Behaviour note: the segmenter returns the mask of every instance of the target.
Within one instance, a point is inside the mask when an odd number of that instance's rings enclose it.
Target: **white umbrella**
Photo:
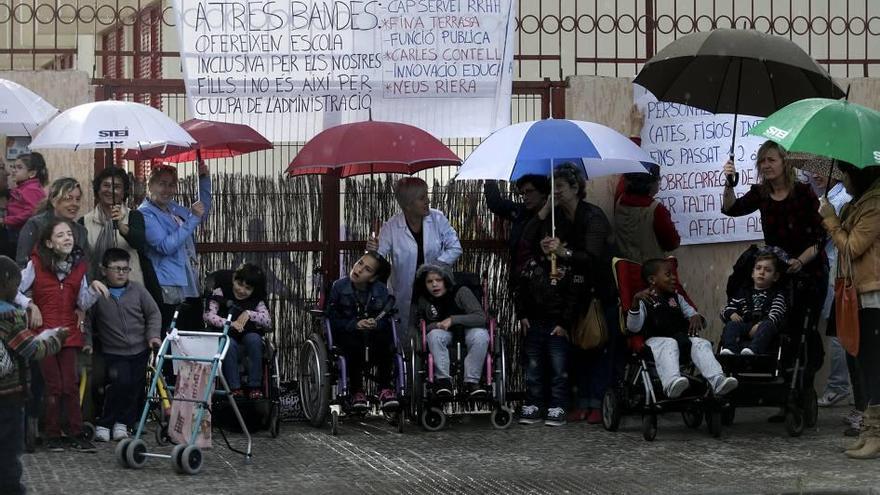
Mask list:
[[[31,149],[51,148],[58,149],[144,149],[170,145],[189,147],[196,142],[181,126],[157,109],[138,103],[122,101],[107,100],[79,105],[63,112],[41,129],[30,145]]]
[[[0,134],[11,136],[29,136],[36,128],[50,120],[54,116],[58,114],[59,110],[50,104],[41,97],[20,84],[0,78]]]

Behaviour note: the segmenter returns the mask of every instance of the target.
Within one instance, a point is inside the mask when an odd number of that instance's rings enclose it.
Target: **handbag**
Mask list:
[[[852,269],[851,256],[847,253],[843,259],[848,269],[843,277],[837,277],[835,281],[835,296],[834,307],[837,336],[841,344],[848,353],[853,356],[858,356],[860,335],[859,318],[859,299],[852,278]]]
[[[607,324],[601,304],[595,295],[592,299],[587,312],[577,323],[572,336],[572,343],[581,349],[586,350],[591,350],[600,347],[608,341],[608,333]]]

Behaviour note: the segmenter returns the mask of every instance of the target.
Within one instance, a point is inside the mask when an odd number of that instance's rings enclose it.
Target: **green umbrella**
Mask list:
[[[880,164],[880,112],[848,101],[822,98],[811,98],[792,103],[772,114],[750,130],[750,134],[771,140],[789,151],[810,153],[850,163],[860,168]]]

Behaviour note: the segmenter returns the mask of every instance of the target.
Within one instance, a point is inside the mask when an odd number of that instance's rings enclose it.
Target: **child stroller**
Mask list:
[[[813,377],[821,364],[821,359],[817,360],[817,352],[821,353],[821,341],[817,337],[816,325],[819,308],[799,299],[809,292],[809,281],[799,274],[787,275],[783,273],[777,283],[785,295],[789,312],[767,354],[747,355],[716,355],[725,371],[738,379],[739,387],[730,395],[731,407],[722,414],[722,421],[726,426],[733,423],[736,407],[779,407],[783,409],[785,427],[790,436],[800,436],[806,428],[815,426],[818,413],[817,396],[813,386]],[[727,284],[727,294],[730,298],[738,288],[750,283],[752,270],[760,250],[756,245],[751,245],[737,260]],[[781,250],[772,248],[784,265],[789,256]],[[800,314],[794,314],[797,307],[803,309]]]

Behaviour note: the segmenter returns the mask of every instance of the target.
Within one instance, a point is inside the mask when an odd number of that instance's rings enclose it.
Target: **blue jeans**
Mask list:
[[[773,338],[777,333],[776,326],[768,321],[761,322],[754,336],[749,337],[749,333],[754,324],[744,321],[738,322],[730,321],[725,325],[721,339],[722,347],[730,350],[735,353],[740,353],[743,348],[747,347],[757,354],[766,354],[768,351]]]
[[[262,338],[259,334],[251,332],[243,335],[240,342],[235,339],[230,337],[230,345],[223,363],[222,368],[223,374],[231,390],[233,390],[241,388],[241,381],[239,371],[239,362],[242,353],[248,358],[248,365],[247,369],[248,373],[246,386],[252,388],[259,388],[261,384],[262,374],[262,359],[263,351]]]
[[[849,394],[849,386],[850,380],[846,357],[846,353],[837,337],[829,337],[829,352],[831,353],[829,374],[824,394],[835,393],[846,395]]]
[[[567,407],[569,394],[567,370],[567,356],[569,348],[568,338],[550,335],[556,324],[545,321],[530,321],[531,326],[527,332],[524,343],[525,356],[527,360],[525,373],[526,389],[526,404],[540,407]],[[548,402],[544,395],[545,381],[549,382],[550,397]]]
[[[464,360],[465,383],[479,384],[481,378],[489,343],[489,335],[487,330],[483,328],[467,328],[465,334],[466,354]],[[427,333],[427,341],[430,351],[434,358],[434,366],[437,380],[450,379],[450,360],[448,347],[453,339],[453,332],[436,328]]]
[[[21,483],[22,471],[21,457],[24,446],[24,410],[23,406],[5,402],[0,402],[0,493],[11,495],[23,494],[27,491]]]

